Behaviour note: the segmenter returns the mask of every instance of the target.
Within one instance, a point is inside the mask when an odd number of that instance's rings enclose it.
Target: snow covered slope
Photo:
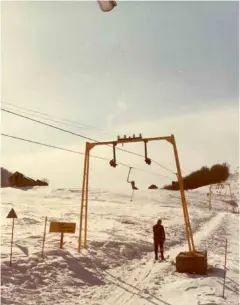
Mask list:
[[[136,192],[132,203],[129,194],[123,194],[100,191],[89,191],[88,250],[79,255],[77,253],[77,246],[81,190],[75,189],[53,189],[46,187],[34,187],[33,189],[23,190],[8,188],[2,190],[1,221],[1,256],[2,304],[41,304],[128,305],[158,304],[171,305],[185,304],[189,305],[238,304],[239,296],[239,214],[227,213],[225,202],[213,197],[212,210],[208,210],[207,190],[197,190],[186,193],[196,249],[208,249],[208,263],[214,266],[208,277],[175,273],[174,258],[180,251],[187,250],[187,246],[181,202],[179,192],[172,192],[163,190],[141,191]],[[77,222],[76,234],[65,234],[63,251],[59,249],[60,234],[46,234],[45,257],[41,257],[41,250],[45,216],[50,219]],[[166,254],[170,255],[169,261],[153,264],[152,226],[158,218],[162,218],[166,233]],[[9,258],[12,220],[5,218],[12,207],[16,210],[18,218],[15,222],[13,257],[13,266],[9,267]],[[225,299],[221,297],[222,292],[225,238],[228,239],[227,273]],[[235,193],[237,184],[231,180]]]

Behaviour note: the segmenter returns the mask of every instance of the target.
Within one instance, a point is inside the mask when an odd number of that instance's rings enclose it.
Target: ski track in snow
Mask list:
[[[126,294],[119,289],[119,292],[114,291],[113,298],[108,300],[109,304],[140,304],[139,293],[143,292],[144,294],[144,290],[142,291],[138,287],[140,283],[142,288],[146,286],[145,283],[153,268],[155,272],[161,272],[161,277],[163,277],[173,270],[172,266],[168,264],[160,265],[165,263],[161,263],[158,267],[154,263],[151,269],[148,264],[144,266],[140,266],[138,269],[136,268],[134,273],[130,279],[126,279],[127,285],[135,286],[130,295]],[[211,219],[206,225],[206,226],[211,228],[211,231],[208,230],[208,234],[210,234],[220,227],[221,220],[225,217],[225,213],[216,216]],[[174,248],[169,251],[171,257],[174,257],[182,250],[182,246]],[[202,231],[195,233],[195,240],[197,239],[201,241],[202,235]],[[150,255],[147,261],[152,261],[152,255]],[[140,278],[136,284],[136,277]],[[145,297],[140,296],[141,299]],[[169,304],[166,301],[165,304]],[[186,243],[185,247],[188,245]],[[161,302],[164,304],[164,301]],[[146,287],[145,291],[147,291]],[[116,298],[116,294],[118,294],[117,296]]]
[[[171,305],[180,304],[193,305],[238,304],[239,294],[238,289],[239,255],[239,215],[226,212],[226,204],[218,199],[213,199],[212,205],[213,209],[209,211],[206,193],[208,189],[204,188],[186,193],[196,250],[208,249],[208,263],[213,265],[213,270],[206,276],[190,275],[176,273],[173,261],[179,252],[187,250],[186,238],[180,197],[179,193],[166,191],[140,192],[136,195],[133,202],[129,202],[130,196],[126,194],[116,194],[100,191],[91,191],[89,195],[88,250],[79,255],[76,250],[77,246],[78,233],[80,190],[74,189],[54,189],[37,187],[27,191],[12,189],[2,189],[1,222],[2,235],[1,240],[1,291],[2,304],[39,304],[134,305]],[[59,249],[60,234],[47,234],[44,258],[40,257],[45,216],[51,219],[77,222],[76,234],[64,236],[64,250]],[[170,257],[169,261],[153,264],[152,226],[158,218],[162,218],[166,233],[166,252]],[[13,256],[13,266],[9,268],[9,259],[11,228],[11,221],[5,217],[13,207],[18,215],[15,225]],[[221,298],[223,275],[225,237],[228,237],[228,252],[226,286],[226,299]]]

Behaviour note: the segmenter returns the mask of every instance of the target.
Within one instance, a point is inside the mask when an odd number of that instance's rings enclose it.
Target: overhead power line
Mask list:
[[[2,136],[19,140],[39,145],[56,149],[72,153],[83,155],[85,155],[85,153],[60,147],[51,145],[49,144],[39,142],[14,136],[3,133],[1,133]],[[172,179],[172,178],[167,176],[155,173],[142,169],[136,167],[132,167],[133,169],[157,176],[166,177],[164,178]],[[94,155],[91,155],[91,157],[97,159],[105,161],[110,161],[106,158]],[[130,165],[120,162],[118,162],[118,164],[129,168],[130,166]]]
[[[88,125],[71,120],[65,118],[61,118],[42,112],[38,111],[28,108],[14,104],[6,102],[2,102],[2,104],[4,104],[12,106],[21,109],[27,110],[28,112],[32,112],[36,114],[34,114],[28,113],[21,110],[22,113],[37,117],[39,117],[45,120],[50,121],[68,126],[71,126],[79,128],[90,128],[97,129],[104,132],[104,133],[113,135],[113,134],[117,136],[117,134],[115,133],[110,133],[106,131],[105,130],[105,129],[90,125]],[[158,162],[154,160],[152,160],[152,162],[175,175],[175,172],[169,169]],[[117,148],[118,150],[133,154],[140,157],[144,157],[143,155],[126,150],[125,149]],[[53,119],[51,118],[57,118],[57,120]],[[6,109],[4,110],[8,110],[10,109]],[[47,116],[48,118],[44,117]],[[93,141],[97,142],[96,140]],[[65,123],[68,122],[70,123]]]
[[[84,153],[76,151],[63,148],[62,148],[48,144],[41,143],[39,142],[26,139],[25,139],[18,137],[10,135],[4,134],[6,133],[1,133],[1,135],[7,137],[20,140],[27,142],[28,142],[40,145],[47,147],[49,147],[61,150],[66,151],[73,153],[84,155]]]
[[[60,131],[74,135],[90,141],[97,143],[99,143],[100,142],[96,140],[74,132],[61,128],[57,126],[40,121],[18,113],[2,108],[1,109],[2,111],[27,119],[34,122],[38,123],[42,125],[48,126],[48,127],[56,129]],[[142,155],[131,151],[130,151],[116,147],[116,149],[134,155],[144,158],[146,157]],[[157,162],[153,160],[151,161],[153,162],[164,169],[175,175],[175,173],[171,170],[162,165]],[[111,145],[106,144],[107,146],[112,147]]]
[[[80,137],[84,139],[96,142],[99,142],[92,139],[90,138],[79,134],[71,131],[69,131],[59,127],[37,120],[24,115],[19,114],[9,110],[2,108],[1,109],[2,111],[18,116],[32,121],[50,127],[61,131],[67,133]]]
[[[38,117],[43,118],[46,120],[53,121],[58,123],[63,124],[70,126],[72,126],[83,129],[83,128],[88,129],[96,129],[104,132],[104,133],[113,135],[113,133],[109,133],[108,131],[103,128],[97,127],[92,125],[88,125],[84,123],[80,123],[66,118],[62,118],[49,114],[35,110],[29,108],[6,102],[2,102],[2,104],[8,105],[12,106],[16,108],[25,110],[29,112],[35,113],[35,115],[27,113],[27,114]],[[25,112],[21,110],[22,114],[23,113]],[[45,117],[40,116],[38,115],[42,115]],[[115,135],[117,134],[115,133],[114,133]],[[44,118],[47,117],[49,118]]]
[[[62,121],[51,118],[49,118],[39,114],[33,114],[22,110],[18,110],[20,111],[20,114],[24,114],[29,115],[32,117],[40,118],[46,121],[52,122],[63,125],[72,127],[80,129],[84,128],[80,125],[74,124],[73,123],[69,123]],[[113,135],[113,134],[108,133],[103,131],[104,134]],[[5,109],[10,111],[13,109]]]

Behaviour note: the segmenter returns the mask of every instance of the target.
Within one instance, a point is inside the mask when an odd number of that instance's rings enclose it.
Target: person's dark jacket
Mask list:
[[[165,240],[165,231],[163,226],[159,224],[157,224],[153,226],[154,241],[157,242],[164,242]]]

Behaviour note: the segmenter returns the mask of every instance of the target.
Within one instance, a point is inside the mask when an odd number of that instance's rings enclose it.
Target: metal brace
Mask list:
[[[117,142],[114,142],[113,145],[113,159],[109,162],[110,166],[114,167],[115,168],[118,164],[116,162],[116,148]]]
[[[151,160],[152,159],[148,158],[147,153],[147,142],[149,142],[145,140],[144,142],[145,154],[145,161],[147,165],[151,165]]]

